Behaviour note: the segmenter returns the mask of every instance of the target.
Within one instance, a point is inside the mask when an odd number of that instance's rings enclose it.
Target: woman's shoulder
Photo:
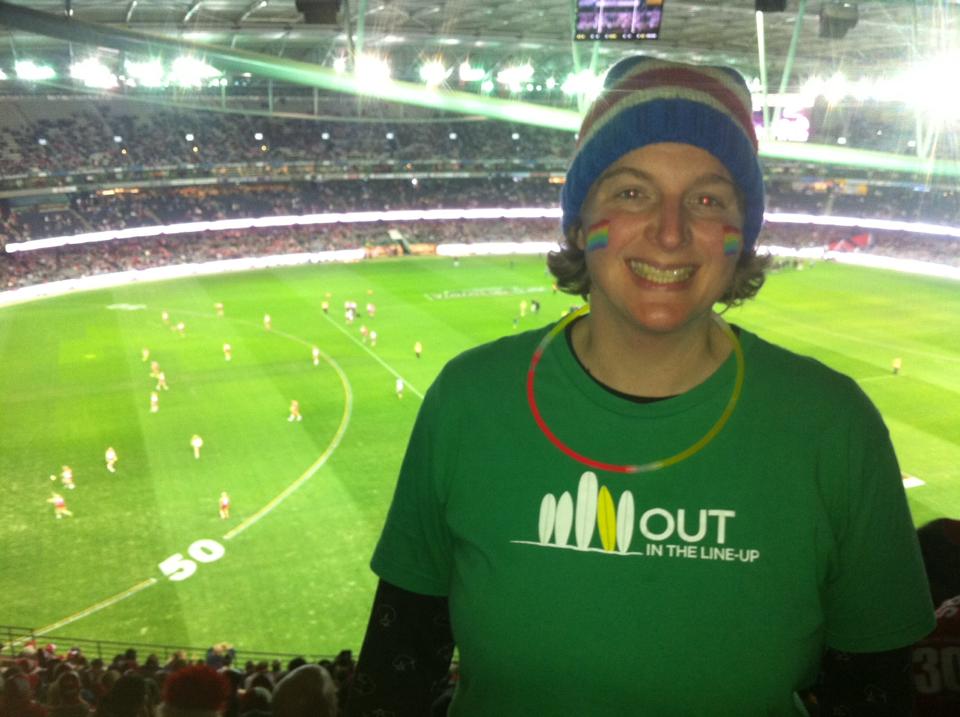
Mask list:
[[[464,351],[449,361],[444,367],[438,379],[444,383],[459,385],[481,386],[495,384],[506,381],[512,381],[526,373],[538,345],[553,325],[552,324],[535,329],[502,337],[471,348]]]
[[[855,400],[869,402],[856,380],[850,376],[829,366],[819,359],[779,346],[741,328],[741,337],[747,364],[747,369],[753,380],[771,395],[790,393],[794,400],[833,403]]]

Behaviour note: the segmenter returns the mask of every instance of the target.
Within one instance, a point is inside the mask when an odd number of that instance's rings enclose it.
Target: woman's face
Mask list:
[[[730,285],[742,246],[743,217],[735,185],[723,164],[707,151],[685,144],[659,143],[630,152],[611,165],[592,186],[583,208],[576,243],[584,250],[591,283],[590,299],[592,315],[629,329],[662,334],[705,329],[712,306]]]

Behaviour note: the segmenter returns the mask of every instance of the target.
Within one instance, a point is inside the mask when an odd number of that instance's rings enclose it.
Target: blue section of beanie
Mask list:
[[[754,245],[763,221],[764,191],[762,172],[754,147],[737,123],[724,114],[704,104],[689,100],[674,98],[652,100],[621,110],[607,121],[585,145],[580,148],[571,165],[561,192],[562,226],[565,235],[580,215],[582,206],[591,187],[607,168],[627,153],[648,145],[667,142],[688,144],[709,151],[725,166],[745,198],[743,235],[745,251],[749,251]]]

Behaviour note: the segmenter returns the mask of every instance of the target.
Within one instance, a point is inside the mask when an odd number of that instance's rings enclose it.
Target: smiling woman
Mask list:
[[[574,334],[575,342],[581,334],[589,333],[588,350],[580,357],[589,365],[597,360],[588,354],[609,354],[598,342],[605,332],[618,332],[617,341],[629,341],[629,334],[634,331],[693,335],[708,332],[715,323],[710,319],[713,305],[730,287],[740,249],[743,219],[732,180],[726,168],[707,151],[686,144],[658,143],[631,151],[615,162],[595,183],[583,206],[581,223],[590,226],[605,222],[608,243],[602,248],[588,251],[587,231],[575,229],[576,246],[585,252],[590,285],[591,318],[580,326],[591,330]],[[724,237],[733,234],[735,253],[728,253]],[[630,387],[608,379],[604,382],[628,393]]]
[[[763,218],[764,190],[748,88],[736,71],[635,58],[616,64],[584,120],[561,199],[566,246],[549,259],[560,288],[589,298],[589,309],[541,329],[501,339],[464,353],[447,364],[423,401],[372,566],[380,581],[347,713],[423,714],[430,702],[430,685],[444,674],[455,642],[460,652],[460,676],[449,715],[683,714],[800,715],[801,695],[814,691],[824,714],[909,715],[909,645],[933,628],[932,610],[896,458],[879,413],[853,380],[724,321],[712,307],[742,302],[761,287],[764,269],[755,245]]]

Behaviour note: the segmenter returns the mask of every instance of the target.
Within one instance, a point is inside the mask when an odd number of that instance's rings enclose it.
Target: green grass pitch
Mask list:
[[[3,498],[0,502],[0,624],[52,629],[48,633],[123,641],[203,646],[225,639],[245,649],[321,655],[360,646],[375,582],[367,564],[390,500],[399,463],[423,393],[446,360],[467,347],[511,332],[521,299],[539,299],[542,311],[518,320],[521,331],[553,320],[577,300],[551,291],[542,258],[468,258],[455,267],[448,259],[408,259],[288,269],[122,286],[0,309],[0,478]],[[908,492],[916,523],[960,512],[960,288],[953,282],[820,263],[810,269],[773,274],[757,300],[727,317],[797,352],[810,354],[858,379],[887,419],[904,471],[926,482]],[[149,413],[150,367],[140,359],[143,346],[160,363],[171,389],[161,392],[159,413]],[[63,494],[74,517],[56,520],[48,499],[54,489]],[[66,463],[73,468],[77,488],[69,491],[49,479]],[[232,495],[231,517],[221,521],[216,506],[221,489]],[[344,322],[343,301],[357,300],[361,314],[351,327]],[[361,344],[359,327],[364,324],[378,332],[377,347]],[[182,337],[160,320],[163,309],[187,327]],[[120,454],[116,475],[104,468],[107,445]],[[304,421],[287,422],[290,399],[299,399]],[[194,433],[205,439],[200,460],[194,458],[189,442]],[[319,367],[311,363],[312,344],[324,351]],[[394,392],[398,374],[407,382],[402,400]],[[375,318],[364,316],[367,300],[378,306]],[[224,361],[223,342],[233,345],[233,361]],[[893,376],[890,362],[903,359],[901,375]],[[263,313],[272,314],[273,331],[263,329]],[[214,302],[224,302],[225,317],[216,317]],[[413,354],[417,339],[425,346],[422,359]],[[320,310],[329,292],[330,314]]]

